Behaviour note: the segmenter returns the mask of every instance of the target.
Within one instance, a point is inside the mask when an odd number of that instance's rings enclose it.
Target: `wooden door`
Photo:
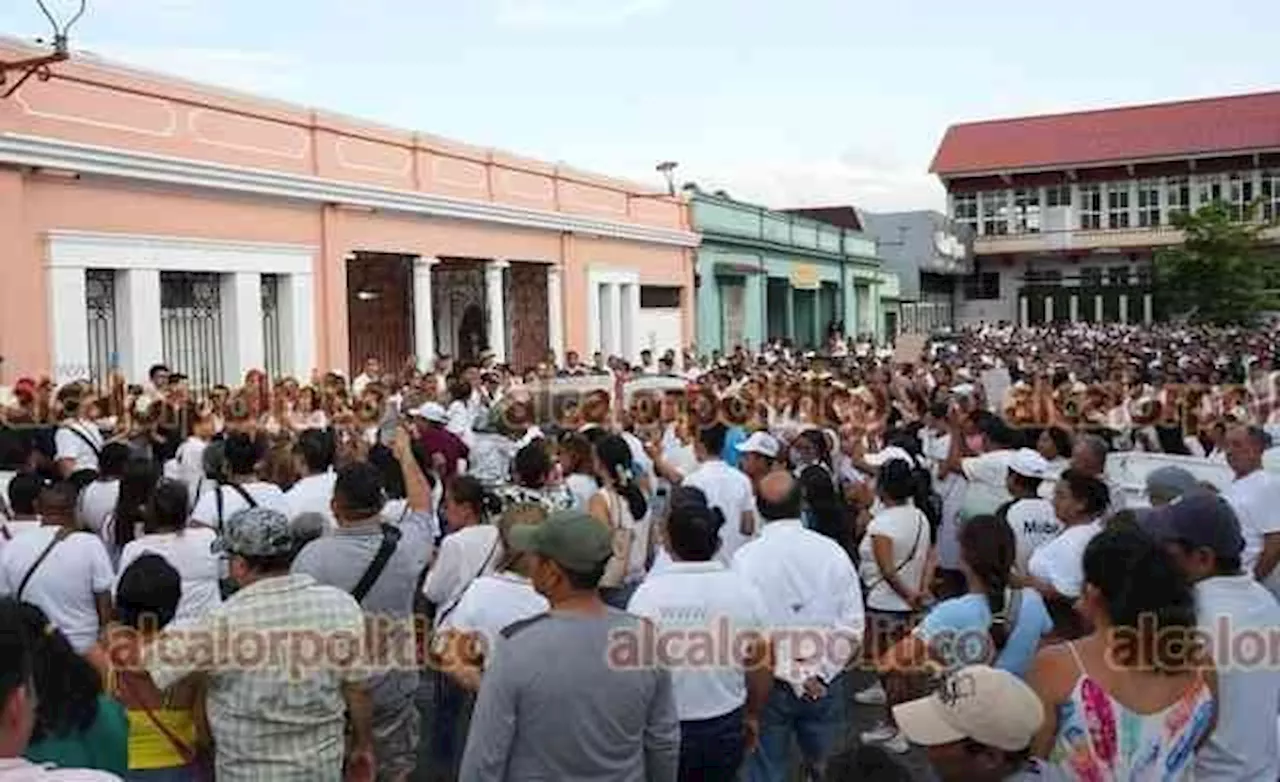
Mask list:
[[[386,371],[396,372],[414,352],[412,284],[412,256],[361,253],[347,265],[349,347],[351,372],[359,373],[368,357],[377,357]]]

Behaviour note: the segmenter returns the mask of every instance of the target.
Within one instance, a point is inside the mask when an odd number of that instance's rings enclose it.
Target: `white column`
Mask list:
[[[1026,328],[1029,324],[1029,299],[1026,295],[1020,298],[1019,305],[1019,323],[1021,327]]]
[[[1119,319],[1120,323],[1124,324],[1128,322],[1128,298],[1127,294],[1121,294],[1119,297]]]
[[[485,271],[487,294],[488,325],[487,329],[489,348],[494,354],[497,362],[502,363],[506,361],[507,325],[505,309],[504,282],[504,271],[509,265],[507,261],[499,259],[486,264]]]
[[[1074,293],[1070,295],[1069,302],[1069,318],[1072,323],[1077,322],[1079,318],[1079,303],[1078,296]]]
[[[640,312],[640,287],[639,283],[621,285],[620,305],[622,317],[620,318],[622,326],[621,336],[622,354],[629,363],[638,363],[640,348],[639,344]]]
[[[606,313],[604,322],[605,332],[603,351],[606,359],[611,355],[620,355],[624,352],[623,337],[622,310],[623,309],[621,285],[615,282],[605,283],[603,290],[604,299],[607,304],[602,308],[602,312]]]
[[[261,305],[261,274],[254,272],[238,272],[221,276],[223,313],[222,318],[224,362],[224,373],[223,382],[232,382],[243,377],[250,369],[264,369],[263,319]]]
[[[137,269],[116,272],[116,292],[117,338],[120,351],[120,368],[128,382],[143,382],[150,366],[163,361],[163,344],[161,322],[160,272],[154,269]]]
[[[1045,296],[1045,323],[1052,323],[1054,320],[1054,301],[1052,296]]]
[[[432,371],[437,354],[435,342],[432,280],[432,268],[438,263],[438,259],[431,257],[419,257],[414,260],[412,270],[413,290],[414,338],[416,362],[420,370]]]
[[[1143,294],[1143,324],[1150,324],[1153,320],[1153,296],[1149,293]]]
[[[51,341],[52,379],[58,385],[77,379],[87,378],[90,373],[86,287],[86,276],[84,267],[49,267],[48,272],[48,312]]]
[[[1101,322],[1103,318],[1104,307],[1103,302],[1103,297],[1100,295],[1096,295],[1094,300],[1095,310],[1095,322]]]
[[[562,277],[561,268],[554,264],[547,267],[548,347],[554,353],[557,364],[562,365],[564,360],[564,314],[562,290]]]
[[[282,285],[278,289],[278,308],[281,326],[282,354],[283,371],[299,379],[309,378],[313,369],[319,369],[315,364],[314,280],[311,274],[291,274],[283,277]]]

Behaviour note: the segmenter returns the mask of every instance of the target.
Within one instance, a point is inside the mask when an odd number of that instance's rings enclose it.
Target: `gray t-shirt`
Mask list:
[[[552,782],[674,782],[677,777],[680,733],[670,674],[634,654],[649,635],[641,629],[645,620],[611,608],[601,617],[555,611],[506,627],[484,676],[472,718],[459,782],[539,781]]]
[[[429,558],[432,542],[416,526],[401,524],[402,536],[395,551],[361,603],[362,608],[371,621],[370,648],[376,652],[370,691],[376,713],[399,710],[415,694],[418,684],[413,626],[413,602],[419,578]],[[383,541],[381,525],[375,520],[371,523],[338,529],[332,536],[319,538],[306,545],[293,562],[291,572],[311,575],[318,582],[350,593],[368,569]]]

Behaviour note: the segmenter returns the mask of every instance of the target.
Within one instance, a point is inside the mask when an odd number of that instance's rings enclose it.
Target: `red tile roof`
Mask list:
[[[957,124],[948,128],[929,171],[942,176],[951,176],[1033,169],[1046,169],[1218,153],[1237,153],[1280,148],[1280,92],[1262,93],[1013,119]]]

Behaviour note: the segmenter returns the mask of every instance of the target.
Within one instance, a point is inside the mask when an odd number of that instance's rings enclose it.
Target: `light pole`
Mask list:
[[[678,167],[678,163],[673,161],[665,161],[660,163],[656,166],[656,170],[664,176],[666,180],[668,188],[668,195],[673,197],[676,193],[675,184],[675,171]]]
[[[53,28],[52,52],[45,54],[13,61],[0,60],[0,99],[8,99],[34,75],[41,81],[48,81],[52,75],[49,65],[69,59],[68,33],[70,29],[85,13],[87,0],[79,0],[77,9],[66,22],[60,22],[49,9],[44,0],[36,0],[38,6]],[[16,82],[5,89],[10,71],[15,73],[22,72]],[[36,43],[44,43],[38,39]]]

